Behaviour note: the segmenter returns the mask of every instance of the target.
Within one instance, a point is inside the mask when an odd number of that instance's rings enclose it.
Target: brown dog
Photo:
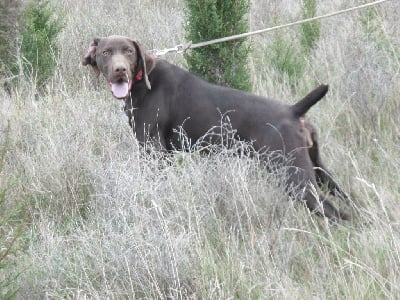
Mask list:
[[[312,187],[327,185],[331,194],[337,194],[346,199],[346,195],[331,178],[321,162],[315,128],[304,120],[305,113],[327,93],[329,86],[321,85],[294,105],[290,105],[234,89],[211,84],[184,70],[163,60],[148,56],[135,41],[125,37],[112,36],[93,40],[83,60],[83,65],[91,65],[97,73],[103,74],[114,97],[125,100],[125,110],[138,141],[144,143],[149,140],[167,151],[178,150],[190,150],[190,145],[201,141],[205,144],[217,144],[221,142],[221,115],[228,120],[233,131],[235,139],[249,142],[256,151],[263,151],[267,153],[280,153],[280,163],[288,167],[287,187],[296,187],[301,194],[300,200],[304,201],[309,209],[332,219],[349,219],[348,215],[335,207],[329,200],[321,196],[317,198]],[[185,141],[182,140],[181,132],[185,132]],[[290,156],[290,160],[282,159]],[[207,132],[207,139],[203,138]]]

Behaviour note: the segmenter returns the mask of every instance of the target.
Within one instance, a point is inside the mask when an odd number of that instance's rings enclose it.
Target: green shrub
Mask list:
[[[271,44],[266,51],[267,60],[278,72],[280,74],[287,79],[292,87],[296,86],[299,79],[301,79],[305,71],[305,68],[310,55],[310,51],[314,48],[318,41],[320,36],[320,23],[316,21],[302,24],[299,31],[292,30],[286,35],[281,32],[276,33]],[[302,3],[302,18],[305,19],[317,16],[316,15],[316,0],[304,0]]]
[[[381,18],[380,18],[376,7],[371,7],[365,10],[364,10],[360,17],[360,20],[364,35],[365,42],[374,47],[380,52],[384,52],[382,64],[388,64],[388,59],[393,60],[398,62],[400,58],[400,52],[399,47],[393,47],[390,35],[387,30],[384,29],[384,23]]]
[[[270,64],[282,75],[288,78],[289,81],[293,86],[299,78],[303,75],[305,66],[305,61],[303,53],[299,49],[296,43],[294,42],[288,37],[282,35],[276,34],[274,38],[274,42],[267,49],[266,55]]]
[[[247,16],[249,9],[249,0],[186,0],[186,15],[188,24],[186,27],[187,39],[195,43],[247,32],[249,27]],[[249,51],[249,47],[244,39],[239,39],[234,41],[216,44],[192,50],[185,55],[188,65],[189,70],[211,82],[244,90],[250,90],[251,88],[247,57]]]
[[[313,22],[309,22],[301,24],[301,33],[302,31],[301,40],[301,45],[304,51],[307,53],[314,48],[320,36],[320,24],[317,20]],[[311,18],[316,16],[316,0],[304,0],[302,7],[302,15],[303,19]]]
[[[13,55],[16,51],[15,43],[17,31],[17,26],[15,21],[18,17],[20,10],[20,0],[0,0],[0,75],[8,74],[10,70],[10,63],[13,59]]]
[[[21,53],[23,65],[23,71],[26,75],[30,75],[35,78],[37,86],[42,86],[45,82],[53,76],[57,65],[57,57],[59,49],[57,43],[57,36],[64,27],[62,18],[51,5],[49,0],[33,0],[29,2],[22,15],[23,29],[21,33]]]

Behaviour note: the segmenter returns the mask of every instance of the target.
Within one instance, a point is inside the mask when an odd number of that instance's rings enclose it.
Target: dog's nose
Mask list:
[[[127,71],[127,69],[125,65],[120,63],[119,64],[115,64],[113,70],[114,68],[114,73],[121,74],[125,74]]]

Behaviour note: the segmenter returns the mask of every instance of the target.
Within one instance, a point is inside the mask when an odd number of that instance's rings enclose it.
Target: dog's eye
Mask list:
[[[125,53],[130,55],[134,53],[133,49],[127,48],[126,50],[125,48]]]
[[[111,51],[109,50],[105,50],[104,52],[103,50],[103,55],[106,56],[110,56],[111,55]]]

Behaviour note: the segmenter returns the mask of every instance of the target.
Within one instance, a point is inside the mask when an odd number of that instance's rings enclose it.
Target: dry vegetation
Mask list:
[[[261,170],[256,159],[232,157],[227,150],[210,157],[200,157],[196,154],[179,154],[166,160],[140,151],[117,101],[112,98],[101,79],[80,65],[82,55],[93,37],[114,34],[134,36],[146,49],[171,47],[184,41],[182,0],[88,1],[54,1],[64,13],[67,23],[60,40],[59,70],[44,95],[38,96],[28,80],[20,82],[11,95],[0,90],[0,150],[7,149],[6,155],[0,155],[1,240],[13,245],[5,267],[0,268],[0,282],[11,278],[11,284],[4,289],[16,290],[17,299],[69,298],[74,299],[166,298],[221,299],[321,299],[396,299],[400,297],[400,128],[399,81],[400,59],[399,0],[378,6],[377,11],[365,10],[321,21],[321,37],[306,61],[305,72],[295,84],[272,67],[267,50],[278,34],[289,42],[281,51],[295,47],[299,41],[297,28],[293,28],[253,38],[251,64],[254,92],[293,102],[320,82],[330,83],[331,90],[325,99],[310,111],[309,117],[319,128],[323,158],[353,200],[348,205],[355,217],[352,223],[333,224],[310,214],[301,206],[291,201],[279,186],[279,179]],[[300,19],[300,1],[256,0],[252,2],[251,27],[256,29]],[[364,1],[319,1],[318,14],[329,13]],[[166,59],[184,65],[181,55],[171,54]]]

